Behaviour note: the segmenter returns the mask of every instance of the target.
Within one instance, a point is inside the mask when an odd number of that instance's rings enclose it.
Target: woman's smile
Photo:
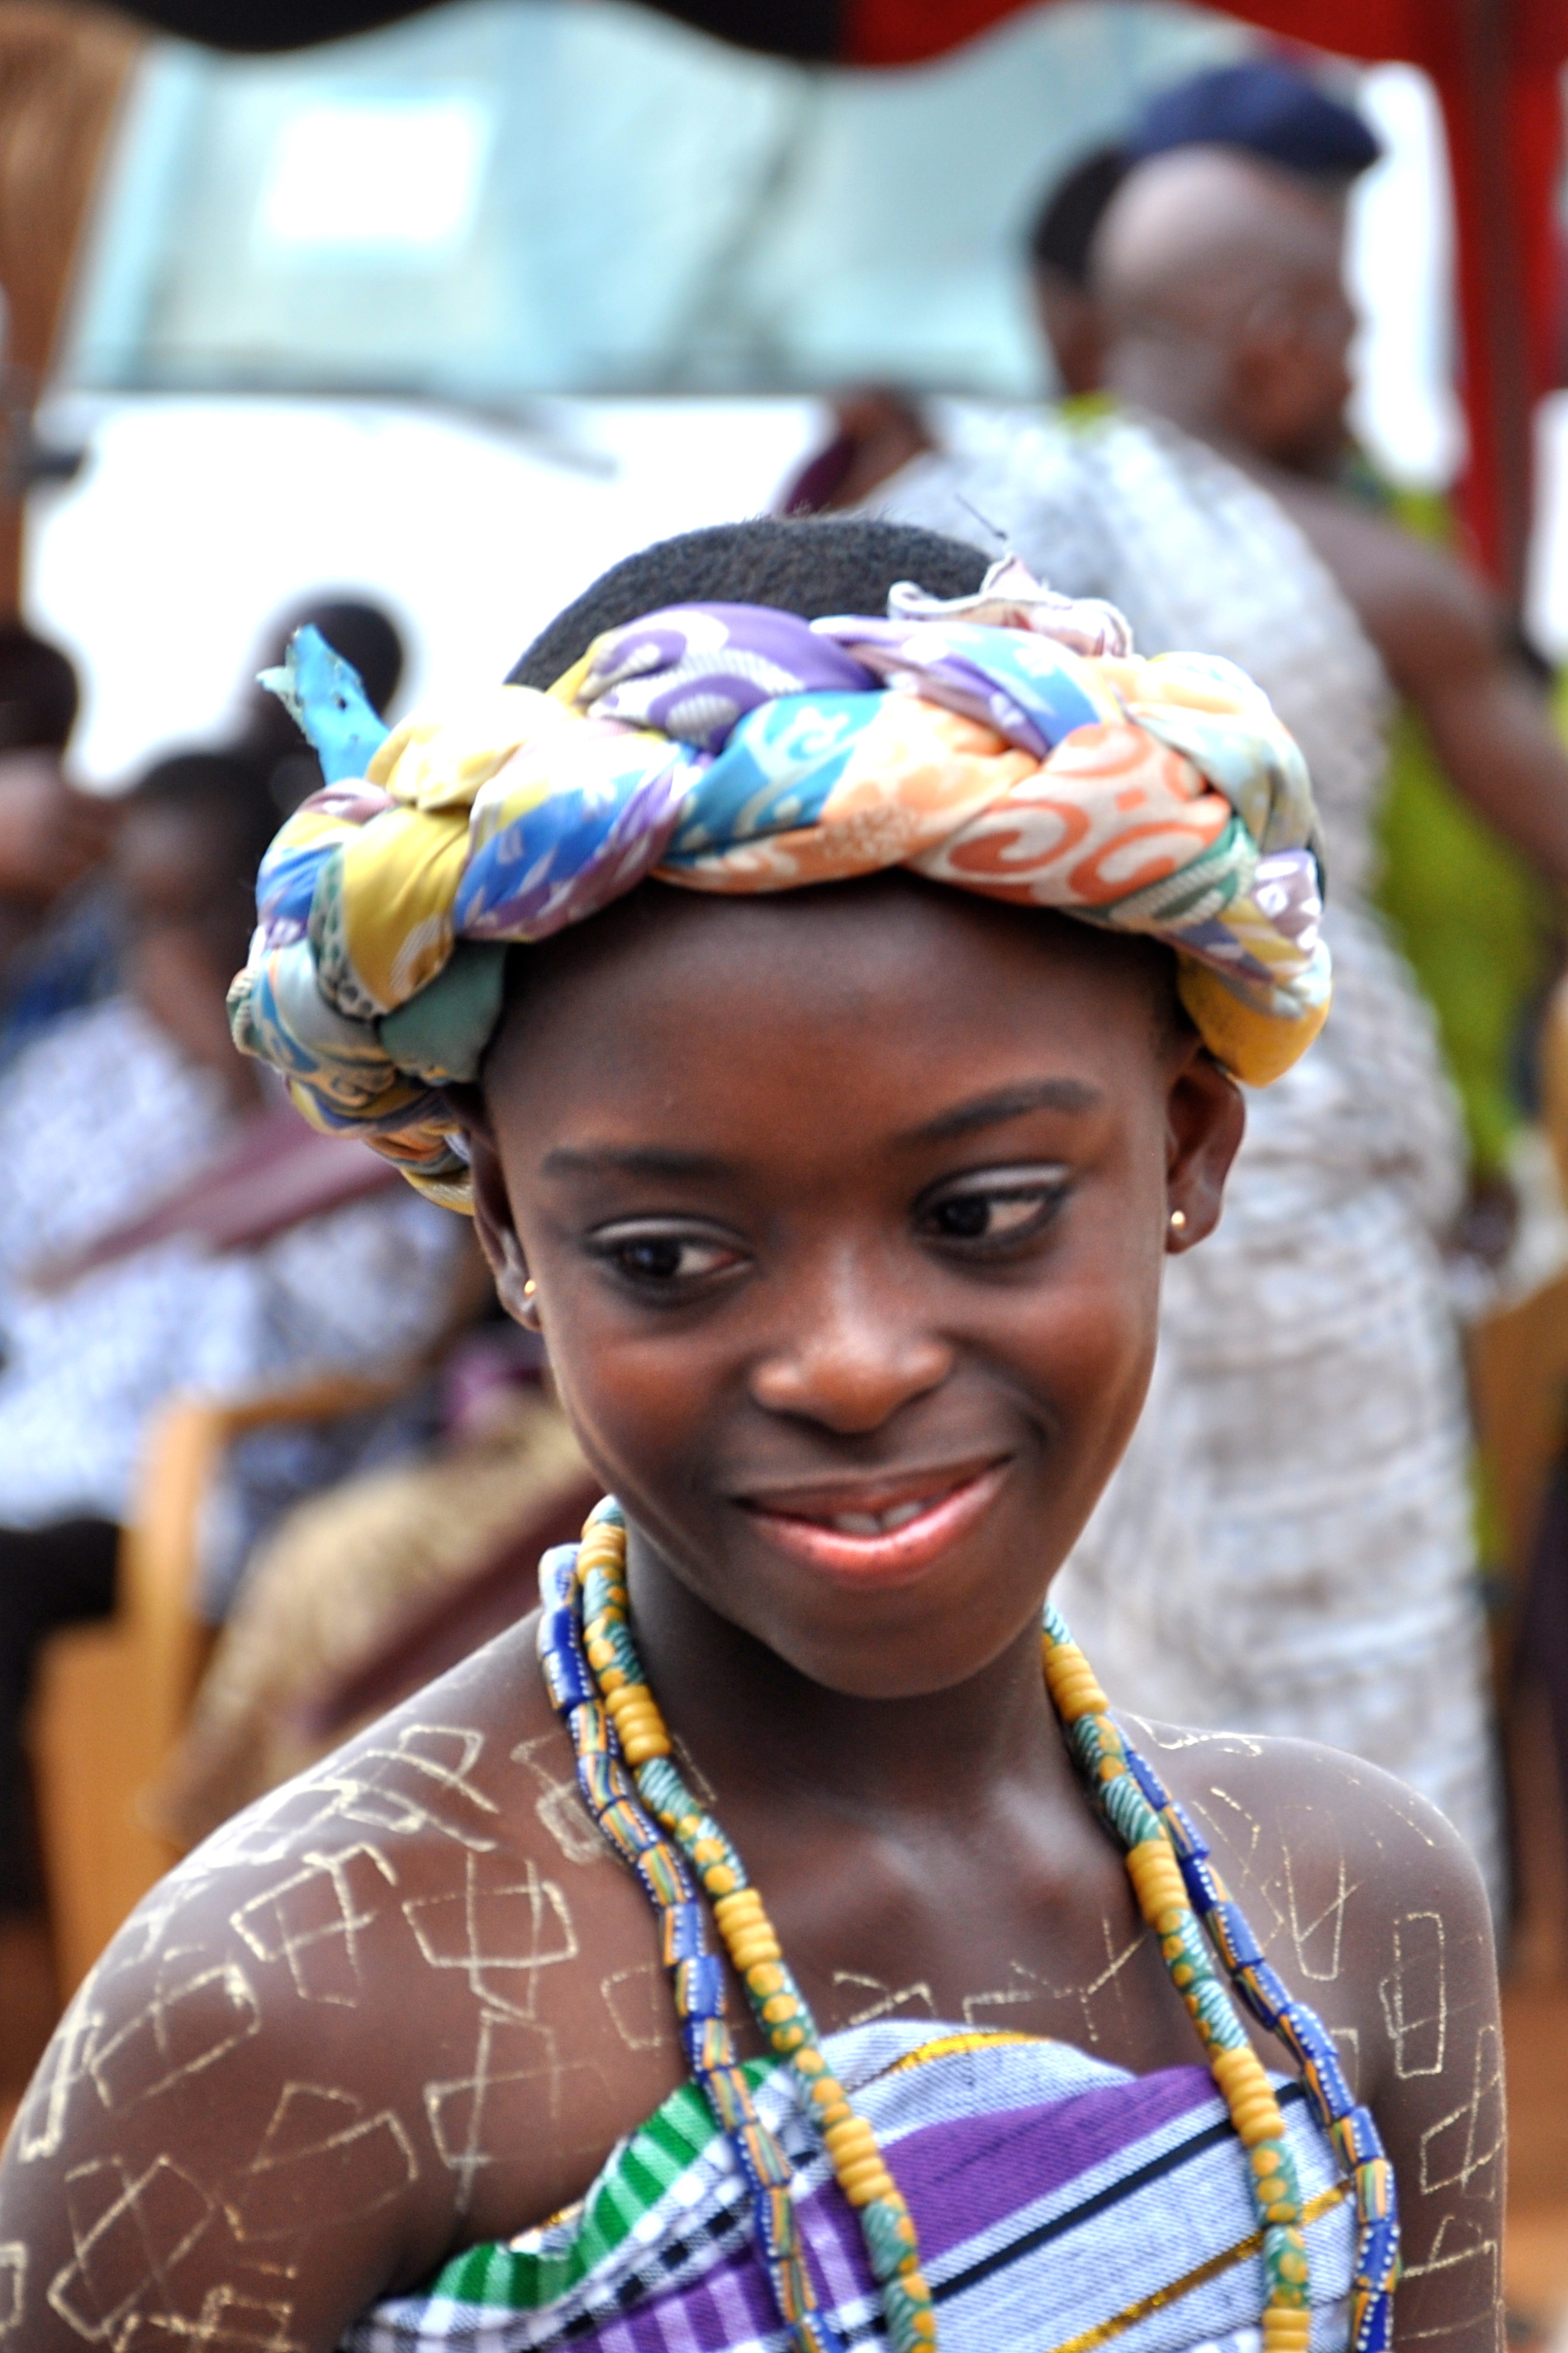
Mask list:
[[[847,1584],[880,1586],[910,1582],[932,1567],[978,1528],[1006,1481],[1009,1457],[986,1462],[884,1474],[857,1482],[740,1498],[763,1538],[801,1564]]]

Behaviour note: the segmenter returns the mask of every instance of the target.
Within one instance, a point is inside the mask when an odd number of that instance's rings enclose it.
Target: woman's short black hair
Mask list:
[[[963,542],[911,525],[864,516],[786,518],[765,517],[700,529],[658,543],[612,567],[549,625],[513,667],[507,682],[545,689],[578,660],[597,636],[668,606],[695,602],[748,603],[792,612],[810,619],[842,614],[883,614],[889,589],[900,580],[912,580],[942,599],[973,594],[981,585],[990,559]]]

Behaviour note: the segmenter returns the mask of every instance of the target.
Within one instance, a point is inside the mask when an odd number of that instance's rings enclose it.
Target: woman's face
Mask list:
[[[1238,1094],[1173,1019],[1159,959],[1073,924],[899,878],[740,902],[655,888],[541,949],[527,950],[522,996],[491,1056],[473,1143],[480,1232],[514,1313],[530,1277],[561,1395],[590,1459],[633,1523],[633,1576],[667,1573],[816,1683],[860,1695],[916,1695],[967,1679],[1019,1635],[1131,1435],[1153,1361],[1162,1262],[1179,1208],[1187,1242],[1209,1229],[1243,1123]]]

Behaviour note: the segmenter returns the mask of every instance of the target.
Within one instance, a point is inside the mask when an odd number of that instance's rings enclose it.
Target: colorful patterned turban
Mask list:
[[[475,1080],[500,1010],[505,950],[582,921],[651,876],[686,889],[732,893],[775,892],[903,867],[961,888],[1161,940],[1175,950],[1181,1000],[1215,1058],[1243,1082],[1264,1085],[1295,1061],[1323,1022],[1330,992],[1310,787],[1301,755],[1260,690],[1226,660],[1181,653],[1140,660],[1114,608],[1055,596],[1012,561],[994,566],[977,596],[940,605],[904,583],[883,617],[807,620],[766,607],[716,604],[672,607],[605,634],[551,691],[494,689],[453,715],[408,719],[365,757],[365,721],[352,676],[311,632],[301,632],[284,688],[322,754],[329,783],[285,823],[258,876],[258,928],[229,1002],[237,1044],[280,1070],[300,1109],[319,1126],[363,1135],[436,1200],[468,1208],[468,1169],[444,1083]]]

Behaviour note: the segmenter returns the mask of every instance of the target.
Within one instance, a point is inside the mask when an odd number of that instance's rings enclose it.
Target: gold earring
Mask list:
[[[535,1280],[531,1278],[527,1278],[522,1287],[522,1297],[529,1302],[533,1300],[537,1292],[537,1284]]]
[[[1178,1208],[1171,1211],[1169,1219],[1170,1229],[1176,1233],[1184,1232],[1188,1222],[1184,1212]]]

